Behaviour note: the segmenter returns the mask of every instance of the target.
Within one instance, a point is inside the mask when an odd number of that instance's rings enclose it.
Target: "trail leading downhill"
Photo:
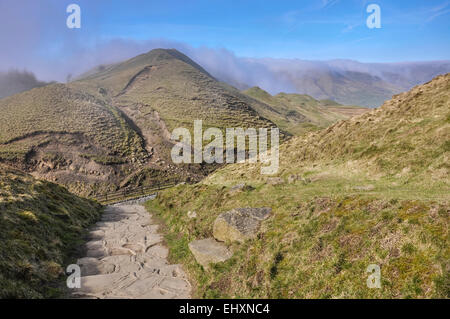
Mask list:
[[[158,225],[151,223],[151,215],[141,205],[116,205],[107,207],[101,221],[96,224],[89,234],[90,240],[86,245],[86,257],[79,259],[77,263],[81,266],[81,287],[71,294],[76,298],[190,298],[191,287],[183,270],[180,265],[170,265],[167,260],[168,249],[162,245],[162,236],[157,233]]]

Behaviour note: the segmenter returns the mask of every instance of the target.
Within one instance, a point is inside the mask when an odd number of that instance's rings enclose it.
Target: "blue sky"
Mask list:
[[[69,73],[77,73],[101,63],[122,60],[156,47],[167,47],[186,48],[185,52],[195,49],[207,52],[214,50],[217,60],[225,50],[232,57],[250,57],[293,58],[314,60],[351,59],[363,62],[390,62],[440,60],[450,60],[450,0],[373,0],[298,0],[294,1],[218,0],[168,0],[164,1],[144,0],[0,0],[0,70],[11,68],[25,68],[33,71],[46,79],[53,78],[62,79]],[[82,29],[67,29],[66,24],[66,7],[73,2],[81,6]],[[366,7],[373,2],[381,7],[381,29],[369,29],[366,25]]]
[[[152,38],[162,38],[187,43],[193,46],[222,47],[229,49],[239,56],[314,59],[348,58],[363,61],[408,61],[450,59],[450,0],[369,1],[357,0],[256,1],[252,0],[230,1],[205,0],[163,1],[96,1],[95,5],[90,1],[77,1],[81,5],[84,20],[82,29],[74,32],[83,33],[87,37],[147,39]],[[382,29],[369,29],[366,25],[366,6],[372,3],[378,4],[381,9]]]

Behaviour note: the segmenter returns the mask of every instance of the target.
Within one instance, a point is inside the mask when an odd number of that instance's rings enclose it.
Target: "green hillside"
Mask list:
[[[264,118],[255,111],[253,104],[261,104],[225,84],[218,82],[188,57],[175,50],[158,49],[120,63],[95,69],[76,81],[66,84],[53,84],[11,96],[0,100],[0,161],[31,173],[36,177],[62,184],[74,193],[86,196],[93,196],[121,189],[171,181],[199,181],[218,166],[188,165],[174,165],[169,154],[174,142],[170,139],[171,131],[177,127],[186,127],[192,131],[194,120],[203,120],[204,129],[211,126],[223,129],[229,127],[258,128],[276,126],[271,121]]]
[[[14,156],[13,152],[8,155],[8,148],[14,149],[15,144],[23,146],[22,152],[17,154],[18,159],[23,159],[30,149],[46,141],[40,137],[51,134],[70,135],[82,135],[109,153],[125,157],[135,151],[142,151],[142,147],[139,143],[139,137],[125,122],[124,118],[117,111],[102,100],[83,92],[71,89],[62,84],[54,84],[41,88],[35,89],[4,99],[0,101],[0,109],[2,113],[0,120],[0,143],[3,156]]]
[[[37,180],[28,175],[0,165],[0,239],[1,243],[0,248],[0,298],[48,298],[60,296],[62,292],[60,288],[66,278],[65,271],[67,265],[74,263],[75,253],[82,242],[82,237],[87,228],[98,219],[102,211],[101,206],[93,202],[77,197],[58,185],[49,182]]]
[[[242,92],[266,105],[268,105],[272,108],[256,107],[259,113],[275,122],[280,128],[294,135],[299,135],[306,132],[326,127],[338,121],[369,110],[368,109],[360,107],[346,107],[330,100],[319,101],[307,95],[281,93],[273,96],[258,87],[254,87]]]
[[[136,120],[143,120],[150,112],[157,112],[161,118],[166,124],[169,131],[181,126],[191,129],[194,120],[202,119],[205,126],[210,126],[222,128],[231,127],[269,127],[274,124],[259,116],[248,102],[243,100],[236,90],[216,80],[197,64],[181,53],[175,50],[156,49],[127,61],[107,67],[103,70],[93,74],[71,84],[76,87],[81,87],[87,91],[94,91],[105,90],[106,96],[111,98],[117,107],[124,108],[127,114],[135,114]]]
[[[197,297],[280,298],[449,298],[449,235],[450,189],[449,185],[450,95],[450,73],[405,93],[396,96],[378,109],[336,124],[328,128],[289,140],[280,147],[280,169],[275,183],[268,177],[260,174],[260,164],[233,164],[217,171],[197,185],[184,185],[162,192],[157,200],[147,203],[147,208],[166,222],[168,231],[167,239],[173,261],[184,263],[192,277],[197,281]],[[234,253],[233,257],[206,270],[196,263],[187,245],[191,241],[212,236],[213,222],[220,213],[239,207],[271,207],[274,213],[264,224],[258,237],[241,243],[226,243]],[[366,286],[367,268],[372,263],[381,267],[381,289],[370,289]],[[232,187],[242,183],[248,185],[239,192],[231,191]],[[188,211],[195,211],[197,216],[194,220],[186,215]]]
[[[0,100],[0,161],[29,172],[38,177],[65,185],[73,192],[86,195],[109,190],[113,190],[130,168],[135,168],[147,158],[143,139],[131,125],[120,111],[103,100],[88,93],[68,87],[62,84],[55,84],[35,89]]]

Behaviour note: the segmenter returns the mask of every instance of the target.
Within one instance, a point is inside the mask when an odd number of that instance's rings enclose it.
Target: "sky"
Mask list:
[[[211,53],[221,56],[258,58],[262,57],[313,60],[351,59],[363,62],[390,62],[444,60],[450,60],[450,0],[389,0],[298,0],[294,1],[248,0],[168,0],[164,1],[144,0],[0,0],[0,70],[14,68],[31,70],[46,80],[53,78],[60,80],[69,73],[79,73],[94,65],[127,58],[155,47],[175,47],[195,54],[204,59],[218,59],[218,56],[210,57]],[[81,29],[69,29],[66,25],[66,7],[73,2],[81,7]],[[373,3],[379,5],[381,12],[381,29],[369,29],[365,23],[370,13],[366,13],[367,6]]]

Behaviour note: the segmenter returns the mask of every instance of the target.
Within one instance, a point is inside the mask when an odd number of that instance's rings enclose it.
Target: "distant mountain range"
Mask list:
[[[395,63],[363,63],[350,60],[311,61],[296,59],[274,59],[270,58],[258,59],[249,59],[236,58],[225,61],[227,68],[208,61],[198,62],[215,77],[232,85],[242,90],[257,86],[274,95],[281,92],[290,93],[307,94],[317,99],[330,99],[346,105],[357,105],[369,107],[378,107],[394,95],[408,90],[415,86],[431,80],[436,76],[450,72],[450,61],[413,62]]]
[[[345,105],[356,105],[368,107],[378,107],[395,95],[409,90],[413,87],[429,81],[438,75],[450,73],[450,60],[421,62],[377,63],[363,63],[352,60],[340,59],[321,61],[294,59],[248,58],[238,57],[225,50],[210,50],[206,52],[187,48],[180,48],[193,62],[204,71],[216,79],[241,90],[258,87],[273,95],[280,93],[306,94],[318,100],[329,99]],[[25,72],[12,71],[0,73],[0,98],[47,84],[38,80],[31,72]],[[98,72],[108,66],[102,65],[85,73],[82,77]]]

